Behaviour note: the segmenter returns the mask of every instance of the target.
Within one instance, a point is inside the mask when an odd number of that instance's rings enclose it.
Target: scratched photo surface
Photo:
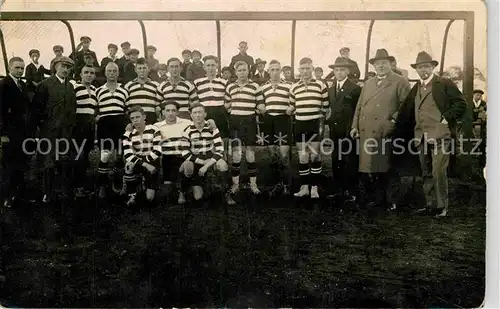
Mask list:
[[[153,1],[1,0],[0,73],[1,198],[0,305],[6,307],[441,307],[453,308],[477,307],[483,302],[485,286],[486,189],[485,176],[487,105],[487,7],[483,1],[327,1],[215,0]],[[390,153],[368,153],[365,142],[399,139],[416,142],[395,155],[394,144],[377,147]],[[119,153],[109,151],[100,141],[116,136]],[[43,153],[40,148],[42,140],[53,146],[66,145],[69,150],[61,155],[59,147]],[[109,58],[109,44],[116,45],[116,59]],[[168,148],[172,140],[179,140],[175,154]],[[106,105],[107,95],[117,101],[113,108]],[[184,50],[190,50],[190,63],[185,63]],[[341,141],[353,146],[346,151]],[[433,147],[427,138],[437,140]]]

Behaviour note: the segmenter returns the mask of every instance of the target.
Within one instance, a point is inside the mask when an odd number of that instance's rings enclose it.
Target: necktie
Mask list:
[[[339,93],[341,88],[341,87],[340,83],[337,83],[337,93]]]
[[[15,82],[18,88],[22,91],[22,85],[20,80],[19,79],[15,79]]]

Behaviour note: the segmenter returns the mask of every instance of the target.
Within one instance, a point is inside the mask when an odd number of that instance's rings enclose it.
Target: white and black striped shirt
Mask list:
[[[173,101],[177,102],[180,106],[179,112],[188,112],[190,104],[198,103],[199,102],[196,90],[193,84],[182,78],[177,85],[173,85],[168,79],[160,84],[159,89],[164,101]]]
[[[181,141],[182,155],[187,161],[191,161],[198,164],[201,164],[201,160],[212,159],[218,160],[222,158],[224,150],[223,143],[218,129],[211,129],[209,123],[205,121],[204,127],[199,131],[194,124],[189,125],[183,132],[183,137]]]
[[[98,103],[98,115],[102,117],[107,116],[124,115],[126,108],[125,103],[128,98],[128,93],[126,89],[125,89],[119,83],[117,88],[112,92],[105,84],[96,90],[96,95]]]
[[[264,103],[264,98],[258,84],[249,80],[245,85],[241,86],[235,82],[230,84],[226,87],[225,100],[226,103],[230,103],[231,107],[230,115],[246,116],[255,114],[256,106]]]
[[[182,151],[181,147],[182,143],[181,141],[183,134],[184,129],[188,126],[193,122],[182,118],[177,118],[176,123],[172,124],[167,124],[166,121],[161,121],[154,124],[160,130],[162,138],[162,144],[161,142],[162,150],[162,155],[173,156],[182,156]]]
[[[89,115],[94,116],[96,113],[97,106],[96,87],[92,85],[88,88],[84,85],[72,80],[70,81],[73,85],[76,97],[76,114],[85,115]]]
[[[313,120],[321,118],[326,112],[329,106],[327,85],[324,82],[311,79],[307,85],[301,80],[292,85],[290,92],[290,102],[295,108],[295,119],[301,121]]]
[[[146,125],[143,133],[142,134],[135,128],[131,131],[126,131],[123,136],[122,144],[123,144],[124,159],[128,162],[140,165],[142,165],[145,161],[151,163],[156,160],[161,156],[161,142],[162,138],[159,129],[153,125]]]
[[[286,111],[290,106],[290,90],[292,83],[285,81],[281,81],[277,84],[272,84],[270,80],[267,83],[261,86],[261,90],[264,97],[265,102],[266,106],[266,113],[272,116],[282,115],[286,115]]]
[[[214,78],[213,80],[209,80],[208,77],[204,77],[195,80],[194,84],[197,90],[198,97],[200,102],[206,107],[224,106],[225,95],[225,91],[228,81],[222,78]]]
[[[145,112],[150,113],[156,113],[156,107],[158,107],[162,101],[162,96],[159,90],[159,83],[155,81],[149,80],[142,84],[136,79],[129,82],[123,87],[129,92],[129,96],[126,102],[126,107],[129,109],[136,106],[142,107]]]

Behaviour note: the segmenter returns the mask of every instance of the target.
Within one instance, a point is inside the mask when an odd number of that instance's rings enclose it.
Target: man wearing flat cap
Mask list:
[[[135,68],[136,64],[140,51],[134,48],[129,50],[127,55],[129,60],[128,61],[125,65],[123,69],[123,79],[122,81],[124,84],[137,78],[137,74]]]
[[[159,80],[158,79],[158,70],[159,60],[154,57],[155,53],[156,53],[157,49],[156,47],[152,45],[148,45],[147,48],[147,52],[146,59],[149,69],[149,78],[155,81]]]
[[[84,54],[88,54],[90,53],[94,60],[96,66],[97,65],[98,65],[97,61],[97,57],[94,51],[91,51],[90,48],[91,38],[87,36],[82,36],[80,39],[80,43],[77,45],[75,53],[71,53],[70,57],[75,63],[75,68],[79,68],[83,66],[85,61],[84,60]]]
[[[265,70],[265,66],[267,62],[259,58],[255,60],[255,69],[252,71],[255,71],[255,74],[253,74],[251,79],[260,86],[261,86],[266,83],[270,80],[270,76],[268,72],[266,71]]]
[[[333,197],[337,198],[344,202],[354,202],[356,199],[356,192],[358,179],[357,175],[358,159],[354,148],[349,149],[349,144],[354,145],[353,141],[349,135],[355,110],[361,91],[361,87],[347,77],[354,66],[345,58],[339,56],[331,66],[335,75],[332,85],[329,89],[328,94],[330,105],[330,116],[327,120],[330,130],[330,137],[334,143],[334,150],[332,153],[333,186],[335,190]]]
[[[117,56],[118,47],[116,44],[110,43],[107,48],[108,50],[108,55],[101,60],[101,64],[100,66],[103,72],[105,69],[107,64],[111,62],[113,62],[117,64],[119,63],[119,59]]]
[[[348,47],[344,47],[339,50],[340,56],[341,57],[346,59],[351,65],[350,73],[349,74],[348,78],[352,79],[357,82],[359,80],[360,76],[360,71],[357,62],[351,59],[350,58],[350,48]],[[335,75],[333,71],[332,72],[328,74],[325,78],[327,80],[332,79]],[[333,70],[334,69],[332,66],[328,66]]]
[[[417,71],[420,79],[411,90],[403,104],[397,120],[397,129],[402,131],[412,129],[415,143],[419,150],[419,158],[423,181],[423,188],[427,204],[416,212],[421,213],[435,214],[438,218],[446,216],[448,211],[448,185],[447,170],[450,159],[450,150],[456,136],[457,121],[461,119],[466,111],[467,104],[461,92],[451,80],[442,78],[433,73],[438,63],[427,52],[423,51],[418,54],[415,63],[410,65]],[[435,199],[438,205],[432,205]]]
[[[59,152],[64,152],[65,147],[72,147],[71,141],[73,129],[76,121],[76,97],[73,85],[69,81],[69,75],[75,64],[73,60],[67,57],[61,57],[54,62],[56,73],[42,82],[36,90],[33,100],[33,105],[36,110],[36,116],[41,138],[48,140],[51,147],[49,149],[41,147],[44,155],[43,160],[44,182],[44,202],[51,202],[56,196],[54,191],[53,183],[56,169],[60,172],[56,173],[63,178],[61,182],[63,189],[63,197],[69,192],[70,176],[70,161],[66,153],[56,153],[56,147],[60,147]],[[56,144],[56,140],[68,141],[68,145],[64,142],[60,142]]]
[[[128,54],[131,48],[131,44],[127,41],[122,43],[121,43],[120,47],[121,47],[123,55],[118,61],[117,64],[119,68],[119,81],[122,82],[123,82],[124,74],[124,69],[125,65],[129,62],[129,58]]]
[[[62,46],[60,45],[56,45],[54,46],[53,47],[53,51],[55,56],[56,57],[52,59],[50,63],[50,70],[53,74],[55,72],[54,63],[54,61],[64,56],[63,55],[64,50]]]
[[[374,206],[386,208],[390,210],[395,209],[398,196],[396,195],[398,187],[392,185],[394,180],[400,181],[398,175],[393,175],[394,169],[390,169],[390,162],[392,147],[391,138],[394,128],[398,110],[401,104],[405,99],[410,89],[409,81],[405,78],[394,73],[391,69],[390,63],[394,58],[384,49],[378,49],[375,56],[368,61],[374,66],[377,76],[366,81],[362,89],[357,105],[352,124],[351,137],[359,139],[359,171],[362,175],[369,189],[368,192],[375,192],[375,196],[367,202],[369,208]]]
[[[40,53],[38,49],[33,49],[29,51],[29,57],[31,58],[32,62],[26,66],[25,76],[27,80],[27,87],[29,92],[33,93],[35,89],[45,77],[45,74],[50,75],[51,71],[47,69],[41,64],[38,61],[40,57]]]

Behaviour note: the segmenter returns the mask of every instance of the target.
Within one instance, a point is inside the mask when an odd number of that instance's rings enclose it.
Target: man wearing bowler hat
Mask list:
[[[44,202],[48,202],[56,198],[53,186],[53,180],[57,168],[64,180],[60,182],[65,188],[63,196],[69,191],[70,162],[67,157],[68,152],[64,153],[59,153],[59,157],[56,156],[56,146],[60,147],[60,152],[64,152],[65,147],[72,147],[71,140],[74,126],[76,121],[76,97],[73,85],[69,82],[71,70],[75,65],[73,60],[67,57],[62,57],[54,62],[56,73],[49,78],[43,81],[36,90],[33,100],[33,105],[37,112],[37,123],[40,130],[40,138],[47,140],[49,145],[39,145],[44,156],[43,160],[44,180]],[[62,140],[62,142],[56,145],[56,139]],[[64,141],[70,143],[65,145]],[[47,150],[47,146],[52,147]]]
[[[379,206],[393,210],[396,206],[395,188],[391,182],[397,178],[390,174],[390,160],[392,148],[391,138],[394,128],[398,110],[401,104],[405,99],[410,89],[409,80],[392,72],[390,63],[394,58],[384,49],[379,49],[369,63],[374,66],[377,76],[366,81],[358,101],[352,124],[351,137],[359,139],[359,170],[363,175],[368,186],[372,186],[369,191],[375,193],[375,197],[367,203],[368,207]]]
[[[420,79],[411,90],[404,103],[397,121],[398,128],[414,128],[414,140],[419,150],[419,157],[423,180],[423,187],[427,205],[416,212],[435,214],[437,218],[446,216],[448,211],[448,185],[447,170],[450,158],[450,149],[456,135],[457,121],[462,118],[467,108],[467,104],[461,92],[451,80],[444,79],[434,74],[435,68],[439,63],[423,50],[418,55],[415,63],[410,65],[417,71]],[[432,204],[435,199],[438,205]]]
[[[353,66],[346,58],[338,57],[335,62],[331,67],[335,75],[332,86],[328,92],[331,113],[327,120],[330,128],[330,137],[334,143],[334,150],[332,153],[332,161],[333,183],[336,191],[332,197],[338,198],[343,201],[348,202],[354,202],[356,199],[356,193],[358,177],[357,165],[358,166],[355,144],[349,135],[355,110],[361,91],[361,87],[348,78],[349,73]]]

